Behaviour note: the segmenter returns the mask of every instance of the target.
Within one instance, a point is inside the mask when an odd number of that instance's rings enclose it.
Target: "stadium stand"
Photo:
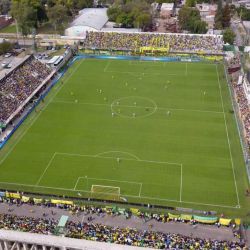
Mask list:
[[[241,70],[240,58],[238,54],[235,55],[235,56],[231,58],[228,62],[228,71],[231,77],[231,83],[233,87],[236,102],[237,102],[240,114],[240,116],[242,120],[244,128],[244,132],[248,148],[250,147],[250,118],[249,101],[248,101],[244,87],[243,78],[242,81],[240,76],[241,74],[240,68]]]
[[[50,68],[43,64],[32,56],[29,56],[24,62],[11,72],[5,76],[0,80],[0,104],[1,108],[0,113],[0,123],[5,125],[9,123],[23,108],[32,98],[43,86],[52,76],[52,72]]]
[[[123,245],[161,249],[243,249],[246,245],[243,243],[234,241],[234,242],[206,239],[202,239],[193,237],[189,237],[177,234],[165,234],[160,232],[150,231],[143,231],[132,228],[121,228],[98,224],[82,222],[84,223],[76,223],[72,221],[69,221],[66,226],[66,237],[73,238],[96,241],[99,242],[113,243]],[[53,234],[58,223],[58,221],[52,219],[40,218],[23,217],[12,215],[2,214],[0,217],[0,229],[11,230],[26,232],[49,235]]]
[[[178,53],[197,53],[218,54],[222,54],[223,46],[223,41],[221,36],[211,35],[199,35],[181,34],[141,33],[129,33],[107,32],[87,32],[84,47],[90,49],[118,50],[125,50],[130,51],[139,50],[144,47],[169,48],[169,52]]]
[[[245,242],[241,235],[239,228],[231,219],[212,217],[170,214],[162,214],[143,212],[135,208],[125,209],[107,206],[101,207],[90,205],[76,205],[72,201],[60,200],[47,200],[31,198],[23,195],[22,198],[13,198],[1,197],[0,202],[0,246],[2,240],[7,240],[18,244],[32,244],[31,239],[37,244],[55,246],[59,247],[62,243],[66,249],[70,241],[71,247],[82,239],[82,247],[90,241],[98,242],[96,249],[106,249],[107,245],[99,248],[99,243],[115,243],[107,249],[126,249],[121,246],[130,246],[163,249],[245,249]],[[185,234],[166,230],[158,229],[155,222],[164,225],[169,225],[168,223],[178,224],[182,226],[186,225],[189,229]],[[34,236],[26,238],[27,243],[18,236],[11,231],[12,237],[7,237],[3,230],[9,230],[29,233],[33,233]],[[209,226],[203,226],[200,224],[199,230],[209,230],[203,236],[193,235],[190,231],[190,229],[197,226],[198,223],[213,223]],[[135,220],[137,226],[130,226],[126,223],[114,224],[107,223],[109,219],[114,217],[126,221]],[[38,238],[36,242],[34,238],[37,234],[50,236],[55,235],[65,236],[65,241],[59,244],[61,236],[55,245],[55,237],[42,238],[42,241]],[[58,229],[61,219],[59,220],[61,213],[69,215],[60,217],[68,217],[62,228]],[[222,227],[225,227],[227,234],[219,238],[217,233],[224,232]],[[9,193],[8,191],[7,196],[22,197],[17,193]],[[148,226],[139,227],[140,222],[144,225],[148,223]],[[215,231],[215,237],[211,237],[211,231]],[[21,209],[26,215],[18,213]],[[35,212],[41,209],[41,214]],[[73,244],[73,239],[79,239]],[[228,237],[231,230],[232,236]],[[67,242],[66,238],[70,240]]]

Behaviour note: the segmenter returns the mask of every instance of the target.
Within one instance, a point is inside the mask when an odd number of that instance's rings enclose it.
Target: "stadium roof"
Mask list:
[[[107,12],[107,8],[85,8],[79,12],[79,16],[72,22],[71,26],[85,26],[93,28],[97,30],[101,30],[105,24],[108,20]]]

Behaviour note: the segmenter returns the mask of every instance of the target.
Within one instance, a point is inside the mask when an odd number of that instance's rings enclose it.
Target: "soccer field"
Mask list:
[[[219,208],[239,209],[245,206],[244,190],[246,186],[246,174],[238,132],[222,65],[201,63],[181,63],[113,60],[84,59],[76,61],[37,109],[25,122],[0,153],[0,188],[45,193],[98,198],[117,199],[121,196],[132,202],[143,202],[147,203],[209,209],[215,210]]]

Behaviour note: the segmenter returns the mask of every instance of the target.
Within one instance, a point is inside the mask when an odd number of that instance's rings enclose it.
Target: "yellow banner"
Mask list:
[[[14,193],[6,192],[6,197],[9,198],[20,199],[21,197],[19,193]]]
[[[42,203],[42,199],[39,199],[33,198],[35,204],[37,204]]]
[[[134,208],[130,208],[130,211],[134,214],[136,215],[140,213],[140,211],[138,209]]]
[[[168,214],[168,218],[171,219],[179,218],[180,216],[181,215],[177,215],[169,213]]]
[[[188,221],[192,220],[192,215],[185,214],[181,214],[180,218],[183,220]]]
[[[21,200],[24,202],[28,202],[30,198],[31,197],[22,196]]]
[[[220,218],[219,221],[220,224],[226,226],[230,225],[231,221],[231,219]]]
[[[235,220],[235,224],[238,225],[242,224],[241,223],[241,219],[237,218]]]
[[[51,199],[51,203],[56,204],[60,204],[73,205],[73,201],[59,200]]]

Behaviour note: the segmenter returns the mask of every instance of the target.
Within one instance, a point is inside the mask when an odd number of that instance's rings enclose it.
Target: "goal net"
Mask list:
[[[92,185],[91,190],[91,197],[93,198],[100,199],[115,200],[119,200],[120,196],[120,187],[111,186],[97,185]]]

